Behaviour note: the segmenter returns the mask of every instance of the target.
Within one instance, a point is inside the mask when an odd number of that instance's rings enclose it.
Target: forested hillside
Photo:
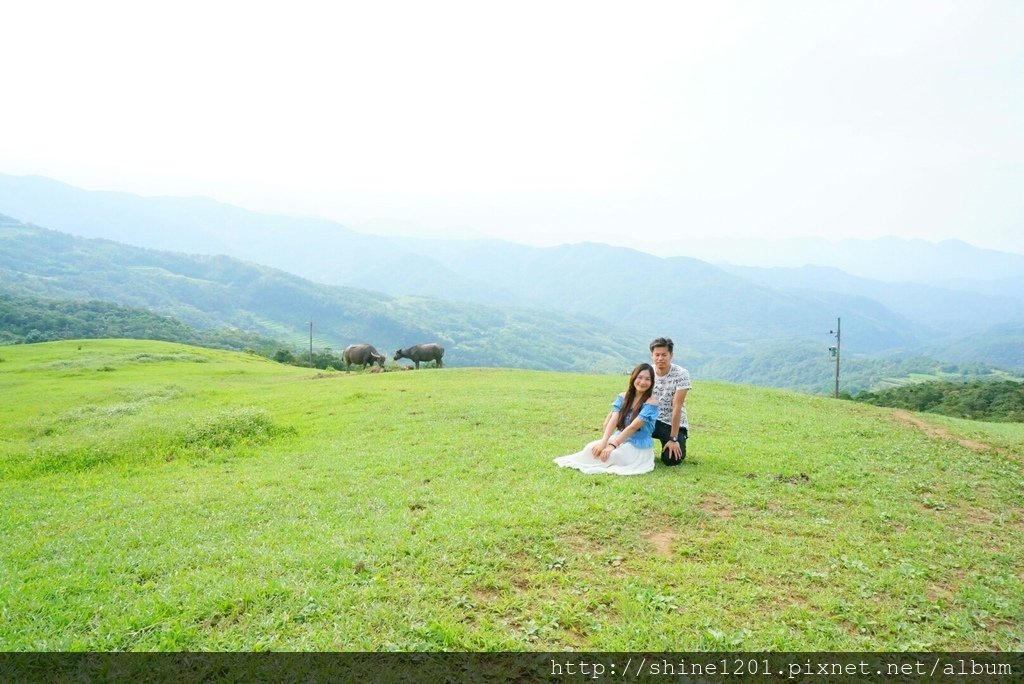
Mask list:
[[[0,292],[0,344],[14,344],[61,340],[107,338],[125,338],[169,341],[238,351],[249,349],[270,356],[279,350],[283,343],[238,329],[201,330],[168,316],[162,316],[143,309],[99,301],[57,300],[26,296],[16,296]]]
[[[942,344],[926,345],[922,351],[933,356],[970,362],[985,363],[1004,368],[1024,371],[1024,322],[1012,322],[995,326],[987,330],[966,336],[958,340]]]
[[[769,344],[742,354],[714,359],[700,366],[700,372],[707,377],[733,382],[785,388],[817,394],[830,394],[834,393],[835,359],[829,354],[827,338],[820,344]],[[983,363],[953,363],[919,355],[893,354],[873,357],[851,355],[840,359],[840,392],[847,396],[871,390],[884,389],[926,379],[953,378],[960,380],[983,378],[988,379],[1003,379],[1016,375]]]
[[[472,293],[475,300],[487,304],[500,300],[524,306],[543,307],[574,314],[591,314],[613,323],[624,323],[649,338],[665,333],[667,327],[688,358],[703,360],[739,353],[768,341],[810,340],[833,323],[838,310],[848,324],[850,343],[869,353],[919,344],[921,331],[912,321],[867,298],[832,292],[790,292],[768,287],[733,275],[705,261],[683,257],[662,258],[635,250],[592,243],[536,248],[493,241],[408,241],[402,246],[462,277],[483,284]],[[431,285],[430,293],[441,297],[458,297],[441,281]],[[380,273],[373,286],[390,291],[386,273]],[[428,278],[423,274],[421,288],[427,288]]]
[[[1007,380],[999,382],[929,382],[914,384],[882,391],[857,395],[856,400],[880,406],[899,408],[915,411],[931,412],[954,417],[997,422],[1024,422],[1024,382]]]
[[[98,300],[143,308],[201,329],[237,328],[299,346],[307,344],[310,321],[314,326],[316,348],[341,348],[351,343],[370,342],[386,353],[420,342],[438,341],[447,347],[446,364],[457,366],[497,366],[563,370],[621,372],[646,356],[646,340],[633,331],[596,319],[541,311],[452,303],[426,297],[393,297],[372,291],[321,285],[278,270],[225,257],[187,255],[137,248],[105,240],[84,239],[7,219],[0,223],[0,289],[8,294],[74,300]]]

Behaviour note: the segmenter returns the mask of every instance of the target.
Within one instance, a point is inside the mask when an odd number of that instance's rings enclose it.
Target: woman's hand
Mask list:
[[[599,458],[602,462],[606,462],[616,447],[608,443],[601,452]]]
[[[601,454],[607,446],[607,440],[603,439],[597,442],[592,448],[591,452],[593,457],[600,458]]]

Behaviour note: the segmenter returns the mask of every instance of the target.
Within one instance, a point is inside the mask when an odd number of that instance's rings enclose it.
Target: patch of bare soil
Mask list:
[[[800,474],[788,475],[778,474],[772,477],[777,481],[792,484],[805,484],[810,482],[810,477],[804,473],[798,473]]]
[[[496,602],[500,597],[500,593],[496,590],[492,588],[474,588],[472,591],[472,596],[478,604],[489,605]]]
[[[603,548],[598,542],[578,535],[571,535],[561,539],[560,545],[570,549],[578,555],[590,555],[597,556],[602,552]]]
[[[698,509],[711,516],[718,518],[727,519],[732,517],[733,510],[727,501],[713,495],[705,495],[698,505]]]
[[[967,573],[961,569],[948,574],[943,583],[930,583],[926,589],[925,596],[929,601],[936,602],[949,603],[953,602],[960,591],[968,580]]]
[[[671,529],[657,532],[652,532],[642,535],[645,540],[654,546],[655,553],[660,556],[670,556],[672,551],[672,546],[674,542],[680,535]]]
[[[1009,509],[1011,519],[1008,523],[1017,529],[1024,529],[1024,508],[1014,507]]]

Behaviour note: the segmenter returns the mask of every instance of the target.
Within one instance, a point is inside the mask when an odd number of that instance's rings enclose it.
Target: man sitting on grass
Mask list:
[[[688,425],[685,406],[685,399],[691,387],[690,376],[686,369],[672,363],[674,344],[670,338],[660,337],[651,342],[650,347],[655,374],[654,397],[658,400],[659,411],[653,437],[659,440],[662,446],[661,459],[664,464],[670,466],[682,464],[686,455],[686,443],[688,435]]]

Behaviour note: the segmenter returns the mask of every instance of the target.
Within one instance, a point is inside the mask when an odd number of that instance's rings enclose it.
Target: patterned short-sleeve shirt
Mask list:
[[[665,376],[657,376],[656,372],[653,394],[657,399],[659,407],[658,420],[666,423],[671,424],[672,416],[673,401],[676,391],[680,389],[691,389],[690,373],[685,369],[675,364],[671,364],[669,371]],[[681,410],[680,427],[688,427],[685,403]]]

